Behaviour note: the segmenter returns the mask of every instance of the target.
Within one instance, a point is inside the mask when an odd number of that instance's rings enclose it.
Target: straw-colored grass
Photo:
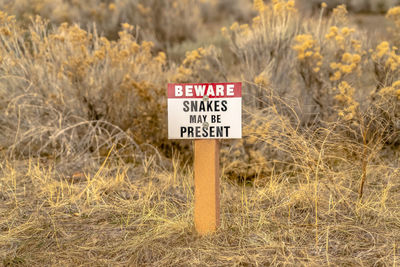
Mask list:
[[[47,265],[66,266],[102,266],[106,265],[155,266],[241,266],[294,265],[298,266],[335,265],[397,266],[399,262],[400,222],[400,171],[382,162],[369,166],[367,173],[371,182],[362,200],[357,199],[357,180],[359,172],[356,166],[336,172],[323,171],[324,162],[319,162],[323,176],[313,172],[307,180],[299,181],[291,173],[273,174],[256,185],[236,184],[222,176],[221,227],[215,235],[203,237],[198,236],[193,225],[193,180],[190,166],[177,169],[171,168],[162,169],[154,158],[149,158],[141,165],[127,165],[107,162],[89,171],[77,172],[68,177],[49,165],[32,160],[25,162],[1,162],[0,187],[1,206],[0,237],[0,255],[3,266],[43,266]]]

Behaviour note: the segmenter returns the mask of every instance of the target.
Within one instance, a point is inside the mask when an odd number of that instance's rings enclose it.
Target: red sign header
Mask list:
[[[241,82],[234,82],[232,83],[198,83],[172,84],[168,84],[168,98],[202,98],[207,95],[210,98],[230,98],[241,97]]]

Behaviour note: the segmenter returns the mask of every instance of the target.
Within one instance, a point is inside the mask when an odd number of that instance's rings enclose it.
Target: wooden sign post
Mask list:
[[[194,171],[195,193],[194,219],[197,232],[202,235],[205,235],[216,231],[220,223],[220,189],[219,166],[219,141],[215,139],[210,140],[194,140]]]
[[[206,235],[216,231],[220,223],[220,195],[219,150],[219,139],[237,139],[242,137],[241,118],[241,83],[201,83],[197,84],[168,84],[168,135],[169,139],[194,139],[194,174],[195,194],[194,219],[196,231],[201,235]]]

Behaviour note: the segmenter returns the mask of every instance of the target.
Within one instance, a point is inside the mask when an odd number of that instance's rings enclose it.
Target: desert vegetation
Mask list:
[[[2,0],[0,6],[0,263],[4,266],[258,266],[282,265],[299,266],[399,266],[400,259],[400,7],[396,1],[316,1],[270,0],[164,0],[107,0],[72,1],[58,0],[10,1]],[[202,237],[196,234],[193,224],[193,193],[192,141],[167,140],[167,82],[221,82],[240,81],[243,85],[243,138],[239,140],[221,140],[221,228],[213,235]],[[379,19],[374,28],[363,26],[359,17]]]

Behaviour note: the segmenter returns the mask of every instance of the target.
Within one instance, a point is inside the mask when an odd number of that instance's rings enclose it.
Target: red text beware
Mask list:
[[[195,84],[192,83],[188,84],[168,84],[168,98],[202,98],[207,95],[210,98],[220,98],[241,97],[241,83],[207,83]]]

